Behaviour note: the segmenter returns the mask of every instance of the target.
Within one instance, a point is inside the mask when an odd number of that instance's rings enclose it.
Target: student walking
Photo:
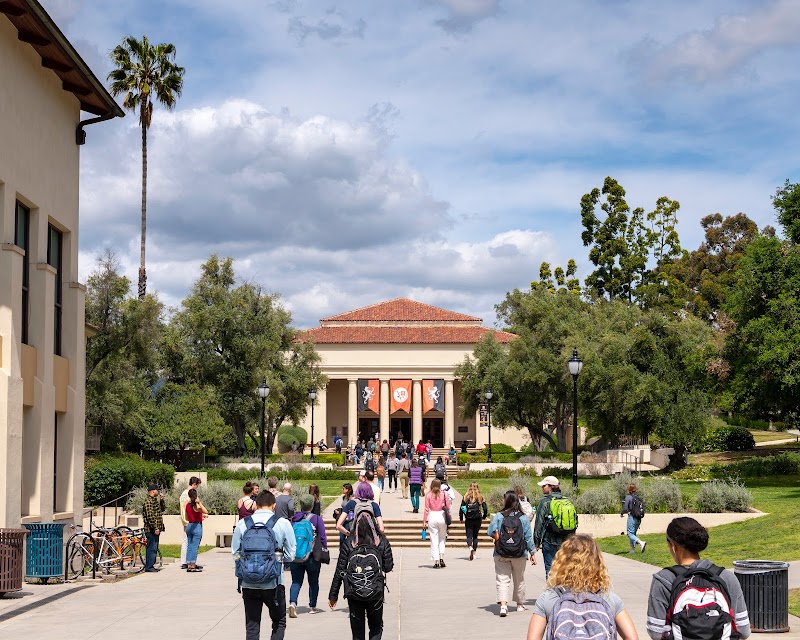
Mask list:
[[[493,557],[495,569],[497,601],[500,606],[499,615],[505,618],[508,612],[509,588],[513,585],[512,595],[517,604],[517,612],[524,611],[525,591],[524,574],[528,557],[532,565],[536,565],[535,548],[529,520],[521,510],[517,493],[513,490],[505,492],[503,509],[494,516],[486,533],[494,540],[495,546]]]
[[[567,526],[566,520],[574,519],[574,525],[577,526],[577,517],[574,506],[571,502],[561,494],[559,480],[553,476],[547,476],[537,484],[542,487],[543,495],[536,510],[533,536],[537,550],[541,547],[546,578],[549,573],[554,556],[563,542],[574,533],[575,529],[565,530],[557,523]],[[564,519],[565,515],[570,516]]]
[[[416,459],[411,463],[411,467],[409,473],[410,497],[412,505],[413,513],[419,513],[420,497],[423,481],[423,472]]]
[[[237,512],[239,519],[245,518],[253,513],[256,509],[255,497],[254,492],[254,487],[252,481],[247,481],[243,487],[243,494],[237,503]]]
[[[446,567],[444,559],[445,547],[450,516],[451,502],[446,492],[442,491],[442,485],[440,479],[434,479],[431,483],[430,491],[425,498],[425,506],[423,518],[423,525],[428,531],[431,547],[431,558],[434,562],[434,569]]]
[[[188,540],[186,559],[187,563],[187,572],[201,572],[203,568],[196,563],[203,530],[203,519],[208,516],[208,511],[199,499],[197,490],[193,488],[188,490],[189,501],[186,506],[184,515],[187,521],[185,529],[185,534]]]
[[[404,499],[408,498],[409,494],[409,478],[410,462],[406,454],[404,452],[398,462],[398,477],[400,482],[401,492],[401,497]]]
[[[635,553],[636,544],[640,544],[642,553],[645,551],[646,543],[637,537],[637,533],[644,515],[644,502],[637,492],[637,488],[635,484],[629,484],[628,489],[628,493],[625,498],[620,517],[628,515],[627,524],[627,533],[630,543],[630,549],[629,554]]]
[[[379,530],[383,533],[384,525],[380,505],[374,501],[374,495],[372,485],[367,482],[359,482],[355,490],[353,499],[344,505],[342,513],[337,521],[337,530],[345,535],[346,537],[352,535],[354,522],[358,519],[358,515],[363,511],[367,511],[371,513],[375,519]]]
[[[394,451],[391,451],[387,460],[386,467],[388,478],[389,492],[396,492],[397,488],[397,473],[399,464],[399,461]]]
[[[590,535],[573,535],[562,544],[554,559],[547,583],[548,588],[536,598],[526,640],[542,640],[546,629],[560,628],[569,636],[569,631],[579,627],[583,637],[619,637],[623,640],[638,640],[636,629],[619,596],[611,591],[611,582],[598,545]]]
[[[291,520],[296,541],[295,560],[289,566],[292,578],[289,600],[289,618],[297,618],[297,606],[301,589],[303,585],[304,577],[308,575],[309,591],[309,614],[319,613],[323,610],[317,608],[321,563],[314,558],[313,551],[315,541],[318,535],[322,547],[327,549],[327,540],[324,521],[320,516],[311,512],[314,501],[312,495],[300,495],[299,501],[300,511],[293,516]]]
[[[470,552],[469,559],[471,562],[477,554],[478,538],[483,519],[488,518],[488,507],[481,493],[477,482],[472,482],[463,497],[459,511],[459,520],[464,523],[467,545]]]
[[[332,611],[336,607],[342,582],[344,585],[344,597],[348,600],[350,625],[353,640],[365,640],[368,625],[370,640],[382,640],[385,581],[385,574],[393,570],[393,558],[390,544],[369,512],[361,511],[353,527],[353,535],[346,540],[340,551],[329,594],[329,606]]]
[[[386,473],[386,468],[384,463],[383,458],[379,458],[378,464],[377,468],[375,472],[375,479],[376,477],[378,487],[381,493],[383,493],[384,489]]]
[[[333,510],[333,517],[335,522],[338,523],[340,517],[344,511],[344,507],[352,500],[354,494],[352,485],[349,483],[344,483],[342,486],[341,505]],[[340,549],[344,541],[345,537],[346,537],[344,533],[339,532],[339,543]],[[338,525],[337,530],[338,532]]]
[[[747,638],[751,632],[748,612],[740,584],[734,573],[699,557],[700,553],[707,548],[709,541],[708,531],[694,519],[689,517],[679,517],[672,520],[666,531],[667,544],[675,565],[661,570],[653,576],[648,603],[646,628],[651,638],[659,640],[665,637],[680,637]],[[702,630],[698,629],[698,622],[707,621]],[[676,592],[678,584],[682,585],[679,599]]]

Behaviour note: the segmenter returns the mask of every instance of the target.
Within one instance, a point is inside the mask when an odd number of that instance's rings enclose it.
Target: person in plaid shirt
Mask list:
[[[148,497],[145,501],[143,508],[143,514],[144,528],[147,540],[145,567],[145,572],[157,572],[161,569],[154,567],[159,544],[159,538],[160,534],[164,529],[163,514],[165,509],[164,501],[157,484],[150,484],[148,487]]]

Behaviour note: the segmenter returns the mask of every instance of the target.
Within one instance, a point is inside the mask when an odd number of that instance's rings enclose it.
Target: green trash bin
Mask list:
[[[24,538],[29,532],[25,529],[17,529],[1,528],[0,533],[0,596],[7,593],[21,590],[23,581],[23,554]]]
[[[25,576],[27,580],[38,578],[46,581],[52,578],[64,577],[64,552],[63,529],[66,523],[32,523],[23,525],[29,532],[27,543]]]

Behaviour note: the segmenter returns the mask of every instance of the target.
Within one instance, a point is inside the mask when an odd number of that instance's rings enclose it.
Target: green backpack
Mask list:
[[[550,516],[548,520],[548,528],[551,533],[561,536],[566,536],[572,534],[576,531],[578,524],[578,516],[574,504],[567,498],[553,498],[550,502]]]

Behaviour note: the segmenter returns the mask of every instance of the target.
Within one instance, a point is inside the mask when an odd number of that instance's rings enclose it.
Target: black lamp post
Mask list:
[[[578,448],[578,430],[577,417],[578,411],[577,406],[577,385],[578,377],[582,369],[583,364],[582,360],[578,357],[578,352],[574,347],[572,356],[568,362],[568,369],[573,378],[573,441],[572,445],[573,453],[573,476],[572,481],[574,490],[577,490],[578,484],[578,470],[577,472]]]
[[[269,385],[267,383],[266,377],[264,377],[262,383],[258,386],[257,390],[262,402],[262,408],[260,430],[260,445],[261,471],[260,476],[263,480],[265,476],[265,457],[266,453],[265,444],[265,404],[270,391]]]
[[[316,390],[313,386],[309,391],[308,396],[311,401],[311,453],[310,460],[312,463],[315,461],[314,450],[315,439],[314,438],[314,404],[316,396]]]
[[[491,432],[491,401],[493,394],[490,388],[488,386],[484,394],[487,401],[487,416],[488,438],[488,450],[487,463],[493,463],[492,453]]]

